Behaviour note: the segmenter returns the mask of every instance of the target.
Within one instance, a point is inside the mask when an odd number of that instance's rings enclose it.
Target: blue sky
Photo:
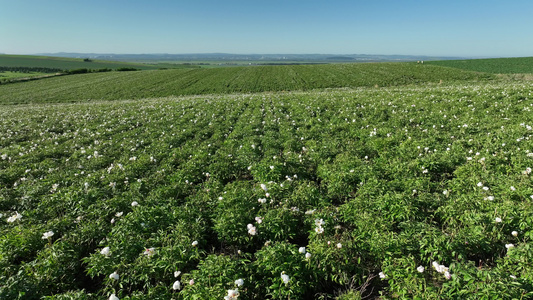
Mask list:
[[[264,54],[314,53],[329,54],[385,54],[490,57],[517,56],[533,56],[533,0],[500,1],[488,0],[481,1],[465,0],[434,1],[430,0],[328,0],[285,0],[249,1],[233,0],[148,1],[126,0],[94,0],[90,1],[70,0],[0,0],[0,53],[23,54],[61,52],[122,53],[212,53],[217,52],[247,54],[255,53]]]

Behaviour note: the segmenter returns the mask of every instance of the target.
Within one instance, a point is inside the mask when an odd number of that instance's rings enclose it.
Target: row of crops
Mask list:
[[[533,57],[517,57],[515,58],[502,58],[482,59],[460,60],[431,61],[427,63],[432,65],[450,67],[465,70],[490,73],[501,74],[533,73]]]
[[[159,98],[151,100],[66,104],[0,106],[0,299],[289,299],[381,297],[385,298],[524,299],[533,296],[533,173],[533,124],[531,84],[478,83],[431,87],[362,88],[349,90]],[[78,88],[75,84],[63,94],[75,96]],[[91,78],[105,82],[104,74],[90,74]],[[191,81],[198,80],[192,71],[184,71]],[[243,75],[250,70],[226,69]],[[160,74],[175,73],[153,73],[152,87]],[[58,88],[50,81],[50,91]]]
[[[0,104],[79,102],[99,100],[138,99],[182,95],[244,93],[272,91],[287,91],[350,87],[396,86],[412,84],[437,84],[461,81],[487,81],[495,78],[491,75],[435,66],[406,63],[385,63],[381,64],[347,64],[283,66],[266,66],[202,69],[184,69],[145,71],[121,73],[116,72],[84,74],[51,78],[35,81],[0,86]]]

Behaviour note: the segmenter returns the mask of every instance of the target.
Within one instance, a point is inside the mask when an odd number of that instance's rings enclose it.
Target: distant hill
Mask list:
[[[126,61],[280,61],[303,62],[385,62],[392,62],[426,60],[424,61],[435,60],[458,59],[462,59],[465,57],[439,57],[427,56],[405,55],[385,55],[353,54],[340,55],[330,54],[240,54],[218,53],[174,54],[108,54],[86,53],[47,53],[42,55],[62,57],[81,58],[86,57],[103,60]]]

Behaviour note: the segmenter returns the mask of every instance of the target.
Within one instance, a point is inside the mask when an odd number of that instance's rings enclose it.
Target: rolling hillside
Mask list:
[[[487,80],[494,79],[492,75],[457,70],[428,65],[419,65],[411,63],[374,63],[370,64],[346,64],[283,66],[267,66],[201,69],[156,70],[150,71],[96,73],[65,76],[0,86],[0,104],[77,102],[92,100],[106,100],[135,99],[183,95],[249,93],[269,91],[285,91],[351,87],[397,86],[413,84]]]

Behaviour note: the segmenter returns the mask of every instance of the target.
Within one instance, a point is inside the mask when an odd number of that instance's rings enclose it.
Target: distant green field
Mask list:
[[[327,88],[393,86],[458,81],[472,81],[494,79],[493,75],[470,72],[430,65],[420,65],[409,63],[373,63],[369,64],[345,64],[237,67],[202,69],[158,70],[150,71],[95,73],[57,77],[0,86],[0,104],[27,103],[81,102],[89,100],[105,100],[136,99],[183,95],[245,93],[272,91],[310,90]]]
[[[105,68],[114,69],[127,67],[130,68],[135,68],[141,70],[152,70],[160,68],[190,68],[194,66],[171,64],[151,64],[135,63],[119,62],[99,60],[92,60],[89,62],[85,62],[83,58],[70,58],[54,57],[40,56],[18,55],[0,55],[0,66],[9,67],[31,67],[54,68],[68,70],[84,68],[91,69],[100,69]]]
[[[8,71],[4,71],[6,72],[0,72],[0,81],[1,79],[10,78],[22,78],[27,77],[40,76],[47,75],[46,73],[32,72],[28,73],[14,72]]]
[[[427,62],[427,64],[449,67],[472,71],[483,72],[498,74],[512,74],[533,73],[533,57],[521,57],[517,58],[507,58],[485,59],[459,60],[433,61]]]

